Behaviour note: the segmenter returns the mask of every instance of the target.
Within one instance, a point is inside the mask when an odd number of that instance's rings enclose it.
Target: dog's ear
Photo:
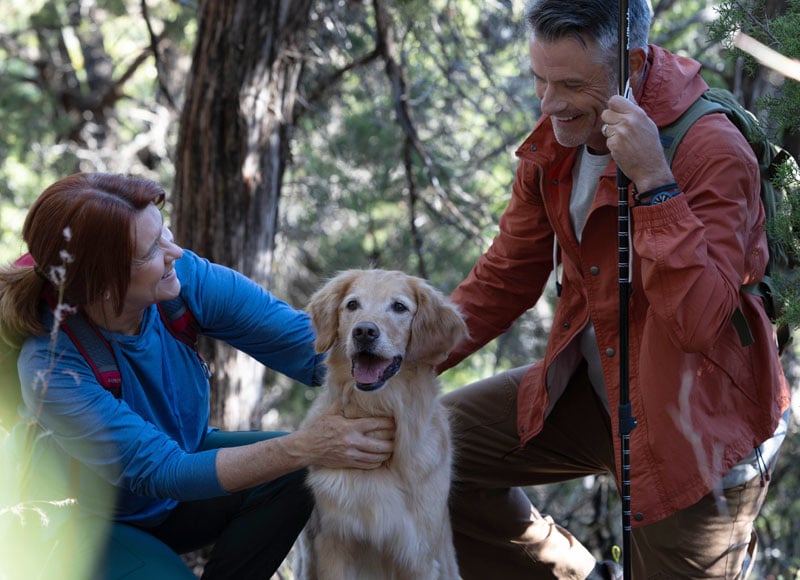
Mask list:
[[[332,347],[337,337],[338,329],[338,314],[341,303],[358,273],[356,270],[348,270],[338,274],[313,294],[306,309],[310,315],[317,334],[315,345],[317,352],[325,352]]]
[[[417,311],[413,320],[407,355],[410,360],[422,360],[435,365],[445,360],[451,350],[468,336],[468,330],[463,318],[457,307],[440,292],[421,279],[411,278],[416,293]]]

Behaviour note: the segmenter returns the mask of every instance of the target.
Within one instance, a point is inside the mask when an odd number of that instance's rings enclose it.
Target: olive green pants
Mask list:
[[[595,566],[595,558],[573,535],[533,507],[521,487],[560,482],[589,475],[614,472],[613,440],[609,416],[590,384],[583,365],[576,373],[546,421],[543,430],[521,449],[517,433],[517,388],[526,368],[515,369],[444,395],[444,402],[450,410],[455,450],[454,481],[451,503],[452,522],[461,575],[465,580],[495,578],[507,580],[540,578],[585,579]],[[742,578],[744,565],[755,549],[753,523],[768,490],[758,477],[744,485],[724,491],[726,508],[721,514],[712,495],[662,521],[632,530],[632,573],[634,580],[654,578]]]

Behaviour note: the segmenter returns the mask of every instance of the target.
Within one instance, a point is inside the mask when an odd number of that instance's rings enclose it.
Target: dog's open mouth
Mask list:
[[[396,374],[399,370],[403,360],[402,356],[396,356],[390,359],[380,357],[369,353],[363,352],[355,355],[352,360],[352,374],[356,381],[356,387],[362,391],[372,391],[378,389],[384,385],[386,381]]]

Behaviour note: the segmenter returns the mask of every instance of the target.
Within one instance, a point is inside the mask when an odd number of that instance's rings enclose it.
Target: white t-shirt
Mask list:
[[[599,155],[592,153],[584,146],[579,149],[576,161],[573,167],[573,185],[570,199],[569,212],[572,226],[577,239],[580,244],[583,229],[589,212],[593,204],[600,177],[611,159],[610,153]],[[591,318],[588,324],[577,338],[579,342],[581,354],[588,364],[588,373],[595,391],[608,410],[608,400],[602,372],[601,361],[594,327]]]

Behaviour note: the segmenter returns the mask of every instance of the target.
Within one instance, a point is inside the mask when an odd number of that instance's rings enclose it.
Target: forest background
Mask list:
[[[0,18],[0,262],[10,261],[25,251],[18,234],[28,206],[49,183],[79,170],[129,173],[158,181],[169,193],[168,217],[179,243],[215,261],[236,268],[300,309],[323,281],[341,269],[371,267],[399,269],[428,279],[446,293],[454,288],[490,242],[509,196],[516,164],[513,153],[539,116],[529,65],[522,0],[207,0],[2,0]],[[708,84],[728,87],[769,125],[772,135],[796,156],[800,153],[798,84],[753,63],[730,47],[730,33],[741,28],[787,55],[799,57],[800,3],[796,0],[741,1],[655,0],[651,41],[703,62]],[[297,425],[315,392],[288,381],[221,345],[203,344],[212,369],[214,423],[229,429],[290,429]],[[756,577],[797,578],[800,565],[800,466],[800,433],[792,424],[758,527],[761,545]],[[600,557],[609,557],[613,545],[620,543],[618,498],[612,480],[598,477],[529,491],[539,507],[569,528]],[[507,333],[442,377],[445,391],[540,357],[548,332],[554,295],[550,288],[545,298]],[[793,387],[797,386],[796,352],[783,357]],[[795,396],[795,424],[800,414]]]

